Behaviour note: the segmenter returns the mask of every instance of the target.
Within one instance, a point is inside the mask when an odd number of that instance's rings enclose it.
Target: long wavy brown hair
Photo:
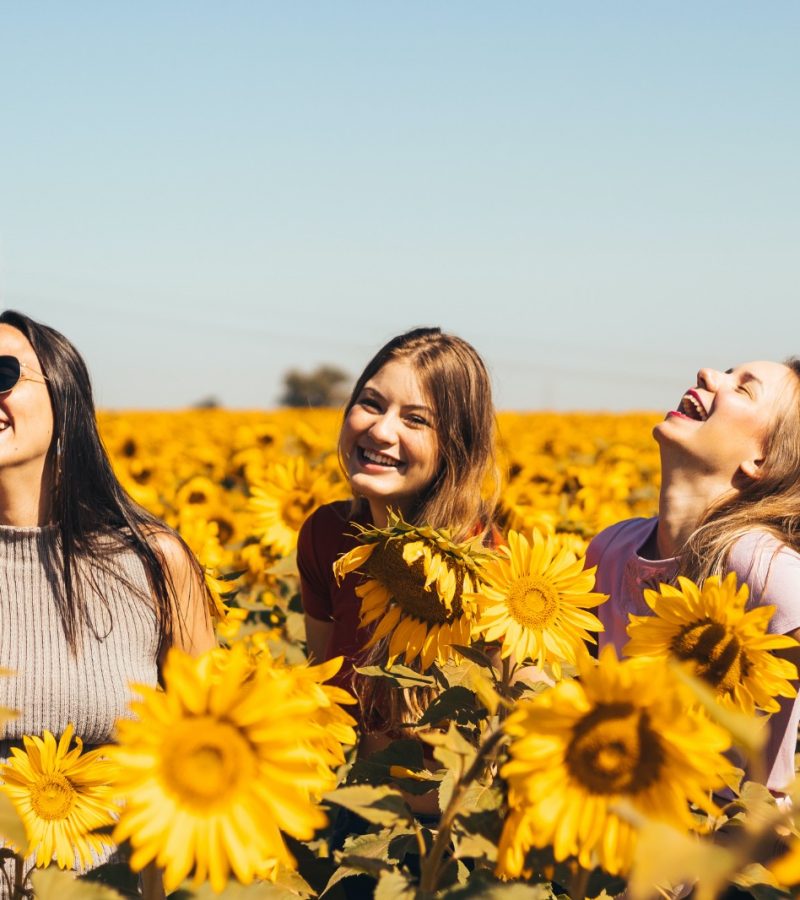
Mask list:
[[[690,537],[681,555],[680,568],[682,573],[698,582],[713,574],[721,575],[726,571],[729,554],[736,541],[747,533],[757,529],[770,533],[782,544],[800,552],[800,358],[792,358],[785,362],[793,376],[790,399],[778,414],[764,447],[764,459],[757,479],[750,479],[736,492],[723,498],[708,510],[700,524]]]
[[[449,531],[452,538],[457,541],[470,537],[490,538],[494,512],[499,494],[499,477],[495,459],[495,417],[490,378],[481,357],[469,343],[438,328],[417,328],[395,337],[382,347],[370,361],[357,381],[344,411],[345,418],[359,398],[366,384],[389,362],[405,359],[413,364],[423,390],[432,406],[440,461],[436,474],[407,517],[412,524],[426,524]],[[416,723],[438,691],[427,688],[394,689],[385,680],[355,674],[352,687],[359,698],[365,730],[398,736],[404,727]],[[366,665],[380,664],[386,660],[389,640],[389,635],[374,646],[362,663]],[[357,512],[364,499],[355,497],[353,515]]]

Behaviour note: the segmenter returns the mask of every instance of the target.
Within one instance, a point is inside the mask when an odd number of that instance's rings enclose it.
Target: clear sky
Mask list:
[[[473,341],[492,367],[499,405],[510,409],[671,408],[701,365],[719,366],[800,352],[800,4],[793,2],[413,2],[198,2],[0,1],[0,306],[20,309],[62,330],[85,353],[101,404],[108,407],[178,407],[211,395],[234,407],[274,406],[285,370],[332,362],[356,374],[384,340],[416,324],[439,324]]]

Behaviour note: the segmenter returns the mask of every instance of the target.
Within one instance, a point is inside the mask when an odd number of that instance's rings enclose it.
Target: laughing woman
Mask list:
[[[126,715],[131,682],[156,685],[162,660],[171,645],[197,654],[215,645],[205,587],[199,566],[180,538],[129,498],[115,476],[98,433],[90,383],[85,364],[75,348],[60,333],[21,314],[8,311],[0,314],[0,622],[0,666],[12,673],[0,679],[0,706],[18,710],[20,715],[5,725],[0,757],[6,760],[25,735],[62,734],[71,726],[87,748],[112,741],[117,718]]]
[[[653,432],[660,447],[662,479],[658,518],[626,520],[604,531],[593,540],[587,552],[587,566],[597,566],[596,590],[610,594],[610,601],[599,608],[599,616],[606,627],[599,644],[612,643],[620,653],[627,642],[628,615],[652,615],[641,593],[684,575],[699,583],[708,577],[733,572],[748,586],[751,606],[772,605],[776,608],[768,630],[800,639],[800,359],[785,363],[753,362],[724,372],[702,368],[694,385]],[[770,737],[766,753],[767,786],[782,791],[794,777],[794,755],[800,709],[800,701],[781,698],[780,709],[770,720]],[[745,663],[734,640],[718,648],[718,677]],[[794,663],[800,662],[797,648],[782,652]],[[706,642],[718,639],[709,631]]]
[[[298,557],[309,654],[319,662],[342,654],[346,660],[338,680],[350,688],[353,661],[363,657],[363,648],[371,633],[359,626],[360,601],[354,592],[359,578],[354,572],[338,584],[333,574],[333,562],[357,545],[355,525],[385,527],[390,509],[402,514],[406,521],[448,530],[455,541],[484,534],[492,538],[493,499],[486,496],[483,490],[494,468],[494,414],[489,377],[480,355],[466,341],[435,328],[420,328],[393,338],[373,357],[358,380],[347,405],[339,440],[339,453],[355,499],[321,507],[305,522],[298,540]]]

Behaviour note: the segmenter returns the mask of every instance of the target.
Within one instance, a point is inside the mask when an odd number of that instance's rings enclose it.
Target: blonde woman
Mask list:
[[[749,588],[751,605],[768,604],[776,606],[769,631],[800,637],[800,360],[793,359],[784,364],[760,360],[723,371],[702,369],[679,403],[653,431],[660,448],[662,483],[657,518],[627,520],[605,530],[592,541],[587,553],[587,566],[598,566],[596,590],[610,594],[610,601],[598,609],[605,628],[599,644],[613,643],[619,653],[627,642],[628,614],[650,615],[641,592],[684,575],[696,581],[733,571]],[[794,779],[794,757],[800,702],[781,698],[781,711],[772,715],[766,759],[769,788],[780,792]],[[783,652],[793,662],[800,663],[800,653],[795,650]]]

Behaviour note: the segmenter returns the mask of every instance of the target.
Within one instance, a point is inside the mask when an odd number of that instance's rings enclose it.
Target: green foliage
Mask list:
[[[330,365],[321,365],[313,371],[307,373],[294,369],[287,372],[283,378],[284,390],[279,402],[283,406],[304,408],[329,407],[340,407],[347,401],[349,393],[347,387],[351,380],[349,375],[340,368]]]

